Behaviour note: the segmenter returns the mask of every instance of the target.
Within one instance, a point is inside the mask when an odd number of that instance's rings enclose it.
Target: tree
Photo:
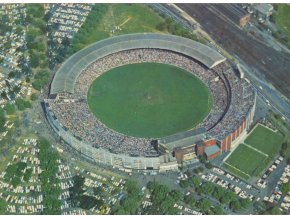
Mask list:
[[[30,169],[27,169],[24,175],[23,180],[26,182],[28,182],[32,174],[32,168],[28,168]]]
[[[188,179],[184,180],[180,180],[180,184],[179,182],[180,186],[180,187],[185,188],[189,187],[190,183],[189,183]]]
[[[92,9],[90,13],[85,22],[80,29],[74,36],[70,48],[69,53],[71,54],[81,49],[87,45],[92,43],[99,39],[97,34],[92,34],[96,31],[96,27],[101,19],[105,15],[109,8],[109,4],[95,4],[92,8]]]
[[[37,54],[33,53],[31,56],[31,61],[30,59],[31,63],[31,66],[34,68],[38,67],[40,60],[39,56]]]
[[[49,78],[49,72],[45,70],[44,70],[42,71],[41,71],[34,76],[34,82],[32,82],[32,84],[33,88],[34,88],[39,91],[40,91],[43,86],[48,82]]]
[[[29,27],[27,33],[26,38],[28,46],[29,48],[33,42],[34,42],[35,38],[41,35],[41,30],[40,32],[38,28]]]
[[[193,170],[194,172],[194,173],[198,174],[203,172],[204,170],[205,169],[201,166]]]
[[[272,207],[267,210],[264,214],[275,215],[282,215],[282,213],[278,207],[276,206],[274,207]]]
[[[151,192],[153,190],[154,186],[154,182],[150,181],[147,183],[147,190],[148,188]]]
[[[281,191],[283,194],[287,194],[290,190],[290,182],[286,182],[288,183],[283,183],[281,186]]]
[[[126,197],[121,200],[120,205],[114,212],[114,214],[136,214],[140,204],[141,197],[139,194],[139,188],[137,182],[133,180],[127,180],[125,184],[125,189],[128,193],[128,195]],[[153,190],[156,186],[156,185],[154,182],[153,186]]]
[[[69,187],[70,199],[73,204],[73,205],[78,206],[79,204],[80,198],[83,194],[84,193],[83,186],[85,178],[79,175],[75,175],[73,178],[73,185],[70,189]]]
[[[187,169],[185,173],[188,177],[192,177],[193,176],[192,171],[188,169],[188,171]]]
[[[6,128],[4,126],[6,122],[6,118],[4,112],[4,111],[1,107],[0,109],[0,132],[3,132]]]
[[[169,194],[173,199],[175,202],[180,201],[182,197],[182,193],[178,190],[172,190]]]
[[[16,113],[16,110],[14,105],[9,103],[7,103],[4,108],[4,109],[8,115],[11,115]]]
[[[96,199],[95,197],[86,195],[82,195],[80,198],[80,207],[84,209],[88,210],[96,206],[97,205],[103,205],[103,201],[101,200]]]
[[[202,187],[202,192],[209,195],[212,195],[213,191],[214,191],[215,187],[212,183],[208,182],[206,182],[202,185],[201,189]]]
[[[217,206],[216,206],[212,208],[212,213],[213,211],[214,215],[223,215],[224,213],[223,209],[221,208],[223,207]]]
[[[1,93],[1,97],[4,99],[8,100],[8,97],[6,92],[4,91],[2,92]]]
[[[198,202],[198,206],[201,210],[204,214],[205,213],[210,209],[211,203],[210,201],[204,198]]]
[[[170,190],[167,186],[154,182],[153,184],[153,188],[151,192],[152,196],[151,201],[152,199],[152,204],[148,209],[148,213],[151,214],[177,214],[178,210],[177,209],[173,207],[176,202],[177,199],[181,197],[179,192],[174,191],[170,191]]]
[[[226,195],[223,196],[219,199],[220,203],[224,204],[228,204],[230,201],[229,197]]]
[[[8,77],[9,79],[14,78],[16,74],[15,71],[10,71],[8,75]]]
[[[38,95],[35,93],[33,93],[30,97],[31,100],[34,101],[38,99]]]
[[[64,47],[68,47],[70,44],[70,39],[68,37],[64,37],[62,43],[62,44]]]
[[[15,188],[20,184],[21,180],[19,176],[15,176],[11,181],[12,186]]]
[[[59,196],[61,192],[60,186],[59,183],[59,179],[55,176],[58,171],[58,167],[57,160],[59,158],[57,153],[51,148],[50,143],[47,139],[43,138],[40,138],[38,142],[39,149],[39,154],[40,166],[43,171],[41,172],[40,176],[40,180],[42,188],[42,192],[44,193],[43,204],[45,208],[43,212],[43,214],[60,214],[61,201],[59,200]]]
[[[137,182],[134,180],[127,180],[125,184],[125,187],[129,194],[130,193],[139,193],[139,190]]]
[[[19,25],[18,25],[15,30],[15,32],[17,35],[21,35],[22,33],[23,28]]]
[[[27,82],[25,83],[30,83],[30,77],[26,76],[25,81]]]
[[[199,155],[199,159],[201,163],[205,164],[206,162],[206,156],[205,155],[201,155],[200,157]]]
[[[21,171],[25,169],[27,167],[27,163],[23,162],[18,162],[17,165],[17,172],[18,174],[22,172]]]
[[[288,146],[286,142],[284,142],[281,147],[282,150],[286,150]]]
[[[206,162],[205,165],[206,168],[208,169],[212,169],[213,167],[213,166],[210,162]]]
[[[7,213],[6,208],[7,210],[7,203],[4,199],[0,198],[0,215],[6,215]]]
[[[196,203],[196,201],[193,195],[191,193],[190,195],[186,195],[184,198],[184,202],[189,205],[189,206],[194,207],[194,206]]]
[[[251,205],[251,201],[247,198],[245,199],[241,199],[239,200],[241,205],[241,207],[246,208],[247,208]]]
[[[128,213],[123,209],[124,208],[120,206],[118,207],[117,208],[115,212],[112,213],[115,215],[127,215]]]
[[[34,81],[33,83],[32,81],[32,87],[37,90],[40,91],[42,87],[40,83],[38,81]]]
[[[266,205],[265,202],[261,201],[255,201],[253,207],[254,205],[254,210],[255,210],[257,214],[261,214],[265,213],[266,209]]]
[[[27,108],[31,108],[32,106],[30,102],[28,101],[26,101],[20,98],[17,98],[15,102],[16,106],[17,106],[18,110],[22,111],[26,109]]]
[[[194,187],[198,187],[202,182],[203,181],[199,178],[195,176],[194,175],[191,179],[191,181],[194,186]]]
[[[242,207],[240,202],[236,200],[231,202],[230,203],[230,208],[235,211],[237,211],[241,209]]]
[[[34,17],[35,18],[41,18],[43,17],[45,13],[44,14],[44,9],[42,4],[29,4],[27,8],[27,14]]]

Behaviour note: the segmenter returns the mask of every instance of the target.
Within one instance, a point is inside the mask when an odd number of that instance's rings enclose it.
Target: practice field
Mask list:
[[[99,120],[110,128],[118,132],[128,135],[139,137],[158,138],[193,128],[207,116],[212,106],[212,96],[207,86],[195,76],[184,70],[173,66],[155,63],[142,63],[122,66],[111,70],[98,77],[92,84],[88,92],[88,103],[91,110]]]
[[[283,136],[280,134],[272,131],[265,127],[261,125],[258,125],[247,138],[245,141],[245,143],[267,154],[272,157],[276,155],[280,149],[283,140]]]
[[[249,179],[251,176],[259,174],[262,166],[267,162],[267,156],[243,144],[240,144],[238,148],[234,151],[226,161],[224,165],[227,168],[235,174],[239,174],[237,175],[240,176],[245,179]]]
[[[228,170],[244,179],[248,179],[253,176],[258,176],[267,166],[271,161],[278,153],[281,147],[283,140],[283,136],[279,133],[274,132],[271,130],[259,124],[249,135],[244,142],[246,144],[237,145],[239,146],[230,156],[225,162],[224,165]]]

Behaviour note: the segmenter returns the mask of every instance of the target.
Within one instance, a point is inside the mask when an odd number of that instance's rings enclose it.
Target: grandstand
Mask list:
[[[224,57],[216,51],[206,46],[188,39],[176,36],[147,33],[142,34],[132,34],[114,37],[97,42],[75,54],[63,63],[55,75],[51,84],[49,99],[44,100],[45,110],[49,122],[57,134],[72,147],[96,162],[113,166],[123,170],[127,169],[148,170],[156,170],[160,171],[177,169],[178,164],[171,152],[198,143],[198,139],[205,142],[214,138],[214,143],[199,143],[207,149],[196,146],[194,148],[204,152],[211,158],[231,149],[231,144],[247,131],[253,120],[256,94],[247,81],[238,77]],[[107,127],[94,116],[89,109],[87,101],[87,94],[90,84],[99,76],[113,68],[127,64],[153,62],[172,65],[184,69],[198,77],[212,92],[213,100],[213,106],[209,114],[195,129],[188,132],[166,137],[158,140],[161,146],[156,146],[153,142],[157,140],[153,138],[138,138],[119,133]]]
[[[114,37],[100,41],[76,53],[66,61],[64,63],[58,71],[52,83],[50,93],[54,94],[65,91],[70,93],[74,93],[74,86],[77,78],[82,71],[93,62],[98,59],[117,52],[141,48],[156,48],[168,50],[183,54],[193,58],[199,61],[209,68],[211,68],[226,60],[223,56],[216,51],[200,43],[184,38],[178,36],[147,33],[142,34],[131,34]]]

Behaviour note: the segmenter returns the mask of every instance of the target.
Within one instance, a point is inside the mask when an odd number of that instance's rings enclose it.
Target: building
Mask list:
[[[182,150],[183,148],[187,148],[191,146],[194,146],[197,141],[201,141],[205,138],[205,134],[204,136],[205,130],[200,128],[199,129],[191,130],[184,132],[179,133],[165,137],[162,138],[158,140],[159,146],[159,150],[166,153],[170,153]]]
[[[215,158],[221,154],[221,148],[216,139],[209,139],[207,140],[201,141],[197,143],[196,148],[196,153],[198,156],[202,156],[205,155],[208,161]]]
[[[174,152],[174,154],[178,164],[182,164],[185,161],[189,161],[197,157],[196,153],[195,144],[190,146],[182,148],[177,148]]]
[[[256,98],[256,94],[255,92],[254,102],[253,106],[252,106],[247,115],[244,119],[240,124],[236,126],[238,127],[221,140],[219,142],[221,149],[222,152],[230,151],[232,147],[233,144],[240,138],[245,135],[250,128],[250,126],[253,122],[254,112],[255,114]]]
[[[253,4],[253,8],[257,17],[262,19],[266,19],[272,15],[274,8],[272,5],[273,4]]]
[[[215,158],[221,154],[221,150],[220,149],[217,145],[213,145],[213,146],[206,147],[205,150],[205,155],[208,161],[209,160],[213,159]]]

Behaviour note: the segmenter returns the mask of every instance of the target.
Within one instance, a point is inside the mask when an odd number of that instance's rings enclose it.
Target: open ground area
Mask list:
[[[207,87],[198,78],[184,70],[173,66],[155,63],[144,63],[140,64],[134,64],[122,66],[109,71],[98,78],[94,81],[88,93],[88,100],[90,108],[95,115],[105,124],[114,130],[125,134],[142,137],[160,137],[191,129],[203,120],[207,115],[211,108],[212,102],[210,93]]]
[[[258,125],[254,130],[247,138],[245,141],[245,143],[263,152],[268,155],[273,157],[273,156],[277,155],[278,151],[280,150],[283,138],[283,137],[278,131],[277,133],[267,128],[260,125]]]
[[[228,169],[233,173],[242,178],[247,179],[253,176],[258,176],[267,166],[270,162],[278,153],[280,149],[283,140],[283,136],[279,132],[275,132],[259,124],[250,134],[246,139],[244,144],[240,144],[238,148],[231,154],[229,158],[225,161],[224,166]]]
[[[290,37],[290,5],[284,4],[277,4],[277,11],[274,15],[274,18],[275,22],[278,26],[285,34],[288,39],[288,45],[290,42],[289,43]]]
[[[102,5],[98,5],[99,9],[100,10],[96,10],[96,16],[99,18],[92,17],[90,22],[83,27],[83,31],[81,30],[80,34],[76,34],[72,44],[71,51],[72,53],[99,40],[107,38],[111,36],[131,33],[148,32],[161,32],[156,29],[157,24],[164,22],[164,19],[156,14],[155,12],[146,5],[142,4],[108,4]],[[116,30],[116,26],[118,27]]]
[[[256,151],[250,147],[246,146],[245,144],[241,144],[231,155],[226,161],[225,163],[225,167],[227,168],[235,174],[245,179],[249,179],[252,176],[257,174],[259,170],[261,165],[266,162],[267,156]]]

